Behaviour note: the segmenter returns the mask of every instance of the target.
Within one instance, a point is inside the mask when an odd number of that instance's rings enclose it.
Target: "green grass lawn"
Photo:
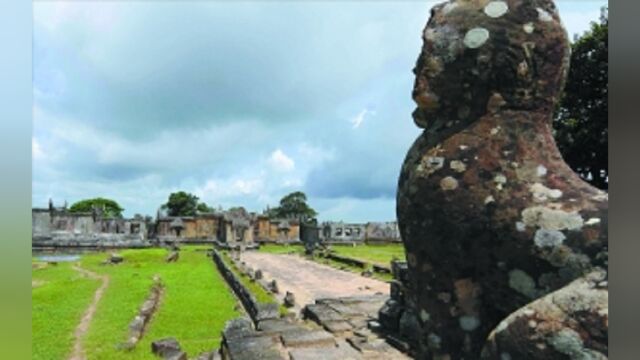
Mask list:
[[[32,359],[64,359],[70,354],[73,344],[73,333],[85,310],[91,302],[94,294],[101,282],[85,277],[71,268],[71,263],[60,263],[56,265],[50,265],[43,268],[33,268],[32,273]]]
[[[386,244],[382,245],[359,245],[354,247],[350,246],[332,246],[332,249],[339,255],[350,257],[365,261],[382,265],[389,266],[394,257],[399,260],[405,261],[405,251],[402,244]]]
[[[119,252],[125,259],[123,263],[113,266],[99,264],[108,257],[107,253],[96,253],[83,256],[81,262],[83,267],[97,273],[110,275],[110,283],[99,304],[83,343],[88,359],[155,359],[150,350],[150,343],[154,340],[171,336],[176,338],[190,357],[217,348],[220,343],[220,335],[226,321],[238,316],[239,312],[235,310],[236,300],[206,253],[184,245],[177,263],[164,263],[167,251],[163,249],[124,250]],[[158,274],[166,287],[158,310],[148,325],[146,334],[133,351],[121,350],[119,346],[127,340],[129,324],[148,295],[154,273]],[[76,298],[86,298],[84,305],[77,305],[80,315],[90,301],[93,290],[98,286],[97,282],[86,294],[77,291],[64,290],[66,297],[59,301],[64,304],[81,302]],[[49,300],[47,296],[33,299],[34,309]],[[63,360],[64,356],[52,356],[44,352],[40,358]],[[42,320],[47,328],[55,320],[46,316]],[[71,335],[80,316],[68,321],[72,323]],[[34,338],[40,336],[34,326]]]

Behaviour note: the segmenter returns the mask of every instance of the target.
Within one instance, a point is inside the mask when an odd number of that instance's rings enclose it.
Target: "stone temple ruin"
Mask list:
[[[226,211],[216,211],[189,216],[169,216],[158,213],[154,221],[140,217],[130,219],[105,217],[100,209],[85,213],[71,212],[65,207],[54,207],[50,201],[49,208],[32,208],[32,245],[37,248],[58,247],[77,247],[98,248],[121,247],[142,247],[156,244],[193,243],[257,244],[262,243],[297,243],[304,241],[303,237],[304,225],[297,219],[273,218],[266,215],[249,212],[241,207],[233,208]],[[329,243],[400,242],[398,227],[396,222],[372,222],[357,224],[348,224],[341,222],[324,222],[321,226],[313,227],[319,241]],[[307,236],[311,229],[307,226]]]
[[[85,246],[89,247],[99,245],[109,247],[117,247],[122,246],[137,247],[144,246],[147,242],[148,230],[146,221],[140,218],[126,219],[105,217],[100,209],[95,209],[91,212],[84,213],[70,212],[66,206],[56,208],[50,200],[48,208],[32,208],[32,243],[34,247],[49,247],[64,246],[81,247]]]
[[[159,213],[155,221],[138,218],[127,219],[104,217],[99,208],[87,213],[70,212],[66,207],[55,207],[50,201],[49,208],[32,208],[32,245],[37,248],[52,247],[140,247],[149,246],[159,243],[167,244],[176,242],[185,243],[208,243],[247,244],[275,242],[280,243],[300,242],[300,222],[295,219],[274,219],[267,216],[248,212],[243,208],[233,208],[229,210],[200,214],[193,216],[164,216]]]
[[[552,113],[560,95],[569,65],[570,47],[554,3],[549,0],[509,1],[450,1],[434,7],[423,34],[423,47],[414,70],[416,76],[413,97],[418,106],[413,115],[414,122],[424,130],[408,152],[400,174],[397,196],[397,212],[401,235],[407,251],[408,277],[403,297],[416,318],[414,325],[420,359],[606,359],[608,329],[607,280],[608,254],[607,221],[608,198],[606,193],[587,184],[564,163],[551,134]]]

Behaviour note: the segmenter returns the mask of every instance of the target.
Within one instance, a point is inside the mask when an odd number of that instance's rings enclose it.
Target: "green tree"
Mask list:
[[[564,94],[557,111],[554,123],[556,142],[567,164],[582,177],[593,185],[602,189],[608,189],[608,10],[605,6],[601,11],[600,23],[592,22],[590,30],[575,40],[572,46],[571,63]]]
[[[200,202],[197,206],[196,209],[198,213],[210,213],[215,211],[215,209],[211,207],[210,207],[205,203],[204,202]]]
[[[122,213],[124,210],[116,201],[109,199],[98,197],[99,198],[85,199],[72,204],[68,211],[75,213],[82,212],[92,212],[94,208],[97,210],[101,210],[104,217],[111,218],[118,218],[122,217]]]
[[[297,191],[284,196],[280,201],[280,205],[277,207],[269,209],[267,215],[276,218],[290,218],[299,219],[304,221],[313,218],[317,215],[317,212],[307,204],[307,197],[303,192]]]
[[[162,205],[162,209],[167,210],[169,216],[193,216],[197,214],[198,202],[198,197],[192,194],[182,191],[177,192],[169,194],[168,202]]]

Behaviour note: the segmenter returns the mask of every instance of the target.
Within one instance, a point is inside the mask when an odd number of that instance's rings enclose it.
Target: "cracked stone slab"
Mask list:
[[[310,330],[306,329],[303,331],[295,330],[282,333],[281,337],[285,346],[290,347],[305,347],[319,345],[336,345],[335,338],[330,333],[323,330]]]
[[[241,338],[229,339],[226,342],[229,358],[235,360],[253,360],[257,359],[266,360],[289,360],[283,353],[282,345],[278,336],[266,335],[262,336],[256,335],[258,336],[250,336]]]
[[[306,306],[305,311],[305,316],[317,322],[322,323],[329,321],[333,321],[344,320],[343,316],[341,315],[335,310],[326,305],[322,304],[312,304]]]
[[[362,355],[356,350],[343,340],[338,342],[337,346],[315,347],[292,349],[289,352],[292,360],[315,360],[319,359],[328,360],[358,360],[362,359]]]
[[[339,320],[337,321],[327,321],[322,324],[326,330],[334,334],[341,334],[345,332],[353,330],[353,327],[350,323],[346,321]]]
[[[286,320],[280,319],[269,319],[258,322],[257,329],[263,333],[277,333],[295,330],[305,330],[306,328],[300,325]]]

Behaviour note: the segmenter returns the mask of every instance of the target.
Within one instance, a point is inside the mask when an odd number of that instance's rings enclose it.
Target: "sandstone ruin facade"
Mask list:
[[[85,213],[70,212],[65,206],[55,207],[51,201],[48,208],[32,208],[32,244],[36,247],[72,246],[79,247],[115,247],[128,246],[132,247],[145,246],[148,232],[146,220],[139,218],[130,219],[105,217],[99,209]]]

